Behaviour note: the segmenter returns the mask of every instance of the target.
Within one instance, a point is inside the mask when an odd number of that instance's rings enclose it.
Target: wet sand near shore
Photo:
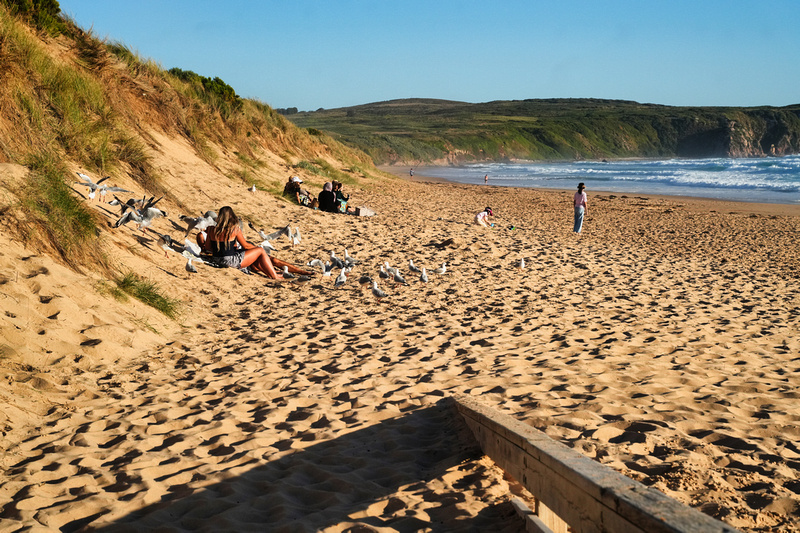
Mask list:
[[[26,524],[75,530],[85,526],[118,530],[183,529],[306,531],[522,531],[507,499],[514,483],[481,454],[445,403],[452,394],[466,394],[510,414],[596,460],[745,531],[800,531],[800,435],[797,378],[800,367],[800,280],[796,241],[800,224],[797,207],[589,192],[589,211],[582,235],[571,233],[571,193],[429,182],[417,177],[351,191],[356,205],[368,205],[379,214],[370,218],[321,213],[296,206],[274,209],[268,222],[275,227],[290,223],[303,229],[303,243],[293,248],[284,240],[275,255],[298,264],[345,248],[359,261],[343,288],[333,289],[333,278],[319,276],[301,286],[206,267],[192,277],[171,257],[149,252],[146,258],[184,296],[188,309],[179,328],[144,352],[119,361],[99,353],[111,345],[131,352],[151,339],[122,339],[112,324],[104,325],[105,343],[86,347],[87,355],[74,362],[65,352],[55,365],[61,380],[19,368],[12,377],[19,393],[35,379],[51,406],[30,417],[31,427],[4,436],[1,530],[13,531]],[[19,279],[40,284],[39,295],[55,291],[46,279],[61,271],[32,259],[21,263]],[[76,327],[46,317],[69,311],[65,299],[32,305],[51,329]],[[384,260],[399,268],[408,285],[393,285],[377,276]],[[388,296],[379,300],[355,282],[363,272],[373,276]],[[489,204],[495,212],[494,229],[472,225],[472,216]],[[409,271],[408,259],[429,272],[428,284]],[[23,313],[5,298],[5,312]],[[247,197],[235,209],[247,211]],[[446,274],[432,273],[445,262]],[[11,262],[14,248],[0,259]]]

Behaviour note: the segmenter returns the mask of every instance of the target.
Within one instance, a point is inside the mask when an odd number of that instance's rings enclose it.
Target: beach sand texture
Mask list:
[[[189,275],[179,254],[165,255],[152,238],[126,226],[105,236],[119,249],[119,261],[155,280],[185,302],[183,317],[174,322],[133,301],[121,304],[96,289],[102,280],[68,270],[5,239],[0,257],[2,333],[0,531],[27,527],[74,530],[87,526],[117,530],[430,531],[522,531],[508,499],[514,484],[481,453],[444,401],[453,394],[474,395],[596,460],[745,531],[800,531],[800,403],[798,399],[800,287],[796,239],[800,225],[797,206],[764,206],[589,192],[590,207],[582,236],[571,233],[571,193],[396,180],[351,189],[355,205],[368,205],[379,214],[371,219],[322,213],[280,202],[265,193],[247,194],[224,180],[210,180],[187,201],[201,211],[227,204],[270,230],[289,224],[300,227],[304,238],[298,247],[280,239],[276,256],[299,264],[346,250],[359,261],[343,288],[333,289],[333,278],[319,276],[300,286],[203,266]],[[395,286],[377,276],[384,260],[399,268],[409,285]],[[167,206],[171,217],[154,222],[154,229],[180,236],[177,208]],[[488,204],[495,211],[495,229],[473,226],[471,217]],[[356,281],[364,272],[373,276],[388,295],[379,301]],[[424,284],[408,268],[408,260],[426,268],[431,280]],[[433,272],[446,261],[446,274]]]

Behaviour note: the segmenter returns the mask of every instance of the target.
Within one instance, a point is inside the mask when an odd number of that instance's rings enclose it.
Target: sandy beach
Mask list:
[[[181,255],[164,253],[153,238],[128,227],[103,232],[118,262],[147,276],[184,303],[180,319],[172,320],[134,300],[121,303],[108,296],[97,274],[74,272],[4,236],[0,262],[0,362],[4,377],[0,385],[0,530],[48,529],[290,531],[522,531],[509,500],[517,485],[481,454],[446,404],[453,394],[471,395],[539,429],[589,457],[745,531],[800,531],[800,392],[797,387],[800,364],[800,267],[797,260],[799,206],[747,204],[589,192],[589,211],[582,236],[572,234],[571,193],[398,179],[347,186],[354,205],[370,206],[378,215],[361,217],[323,213],[287,203],[261,191],[251,194],[228,179],[211,180],[178,157],[161,167],[199,212],[227,205],[268,232],[289,224],[302,230],[302,243],[277,240],[275,256],[299,264],[346,251],[359,262],[342,288],[320,274],[301,286],[199,265],[197,274],[186,273]],[[178,207],[165,205],[171,216],[154,222],[154,229],[183,238]],[[395,286],[377,276],[383,262],[398,267],[408,284]],[[473,226],[471,217],[487,205],[493,207],[495,228]],[[366,272],[388,295],[379,300],[356,282]],[[428,284],[408,269],[409,258],[429,273]],[[113,208],[92,204],[111,223],[117,216]],[[12,179],[15,167],[6,167],[2,179]],[[446,262],[446,274],[432,272]]]

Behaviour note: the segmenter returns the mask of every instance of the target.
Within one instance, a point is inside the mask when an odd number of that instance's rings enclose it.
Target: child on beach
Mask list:
[[[494,224],[488,221],[488,217],[493,215],[492,209],[490,207],[486,207],[484,210],[476,214],[474,220],[475,224],[480,225],[486,227],[494,227]]]

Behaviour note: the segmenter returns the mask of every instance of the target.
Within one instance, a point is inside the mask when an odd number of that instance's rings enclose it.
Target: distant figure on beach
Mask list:
[[[585,186],[583,182],[578,184],[577,191],[574,196],[574,233],[581,233],[583,221],[588,207],[587,200],[587,196],[585,192]]]
[[[487,184],[488,184],[488,175],[489,174],[485,175],[484,179],[484,183]]]
[[[262,247],[251,244],[244,239],[240,223],[232,208],[227,205],[220,209],[217,219],[217,225],[208,228],[205,238],[202,232],[198,233],[197,242],[205,252],[211,253],[212,257],[210,261],[218,266],[242,269],[248,267],[273,279],[283,279],[282,275],[275,270],[275,266],[286,267],[291,272],[313,276],[313,272],[308,272],[276,258],[271,258]]]
[[[409,171],[410,178],[411,177],[413,177],[414,173],[413,169],[412,167]]]
[[[486,227],[493,227],[495,224],[488,222],[488,217],[493,215],[492,209],[490,207],[486,207],[484,210],[476,214],[474,220],[475,224],[480,225]]]

